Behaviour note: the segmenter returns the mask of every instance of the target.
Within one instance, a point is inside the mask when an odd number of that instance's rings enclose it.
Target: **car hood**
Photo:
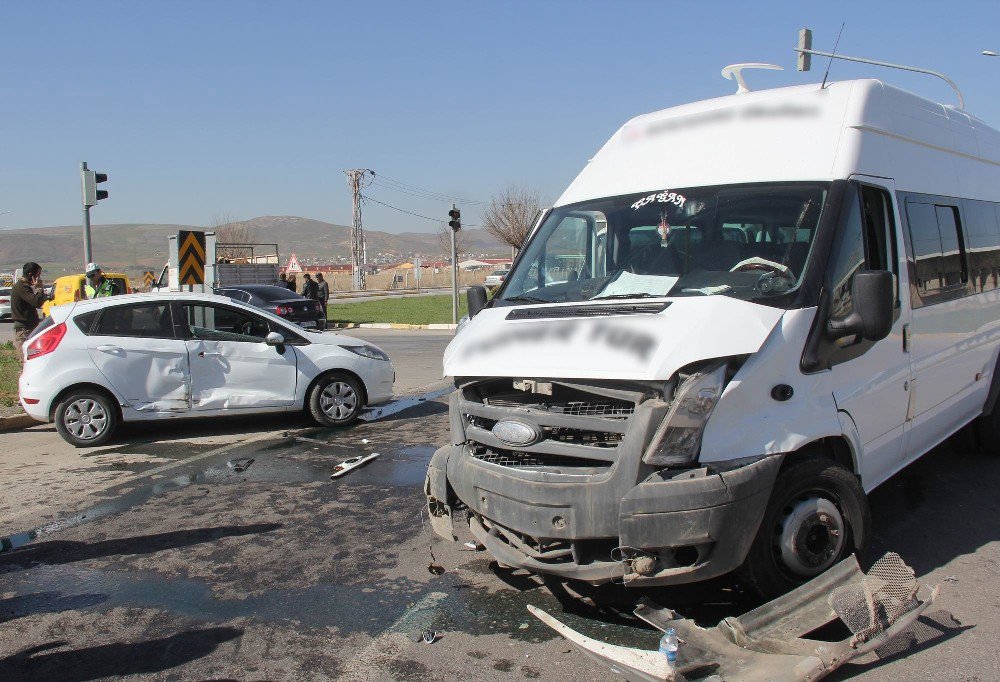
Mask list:
[[[465,325],[448,346],[444,355],[444,375],[459,377],[509,376],[514,377],[666,380],[685,365],[701,360],[757,352],[782,316],[783,310],[719,295],[670,299],[561,304],[544,306],[488,308],[482,311]],[[669,304],[660,313],[649,313],[515,320],[507,319],[514,310],[559,313],[566,308],[582,308],[584,314],[595,309],[655,306]]]

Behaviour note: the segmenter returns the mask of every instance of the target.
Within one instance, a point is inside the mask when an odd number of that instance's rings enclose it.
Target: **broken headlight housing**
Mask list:
[[[682,382],[676,391],[669,410],[653,437],[643,459],[646,464],[657,466],[671,466],[686,465],[696,461],[700,452],[701,442],[705,426],[721,395],[726,382],[727,362],[722,361],[711,363],[691,374]]]

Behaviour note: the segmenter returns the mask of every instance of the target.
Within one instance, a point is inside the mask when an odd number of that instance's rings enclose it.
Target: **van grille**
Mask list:
[[[521,451],[490,448],[483,446],[477,445],[472,448],[472,456],[478,460],[501,466],[513,468],[541,467],[564,468],[587,468],[604,470],[610,467],[610,463],[586,459],[538,453],[530,453]]]

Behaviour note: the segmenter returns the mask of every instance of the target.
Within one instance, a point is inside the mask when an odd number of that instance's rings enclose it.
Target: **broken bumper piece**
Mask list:
[[[724,619],[716,627],[707,629],[643,598],[634,613],[661,631],[674,627],[681,642],[676,669],[668,670],[664,656],[658,652],[612,645],[585,636],[531,605],[528,610],[589,657],[632,682],[651,682],[655,680],[737,680],[744,681],[787,680],[808,681],[820,679],[852,659],[874,651],[907,630],[936,598],[939,590],[935,587],[923,601],[917,597],[917,584],[913,571],[893,552],[878,560],[865,575],[853,555],[803,586],[744,615]],[[852,633],[850,637],[838,642],[811,640],[807,635],[839,618]]]

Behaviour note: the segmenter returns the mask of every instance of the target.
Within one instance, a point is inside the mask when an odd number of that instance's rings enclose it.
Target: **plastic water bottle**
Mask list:
[[[660,652],[665,658],[668,670],[674,670],[676,667],[679,642],[676,632],[674,628],[668,628],[664,633],[660,640],[659,647]]]

